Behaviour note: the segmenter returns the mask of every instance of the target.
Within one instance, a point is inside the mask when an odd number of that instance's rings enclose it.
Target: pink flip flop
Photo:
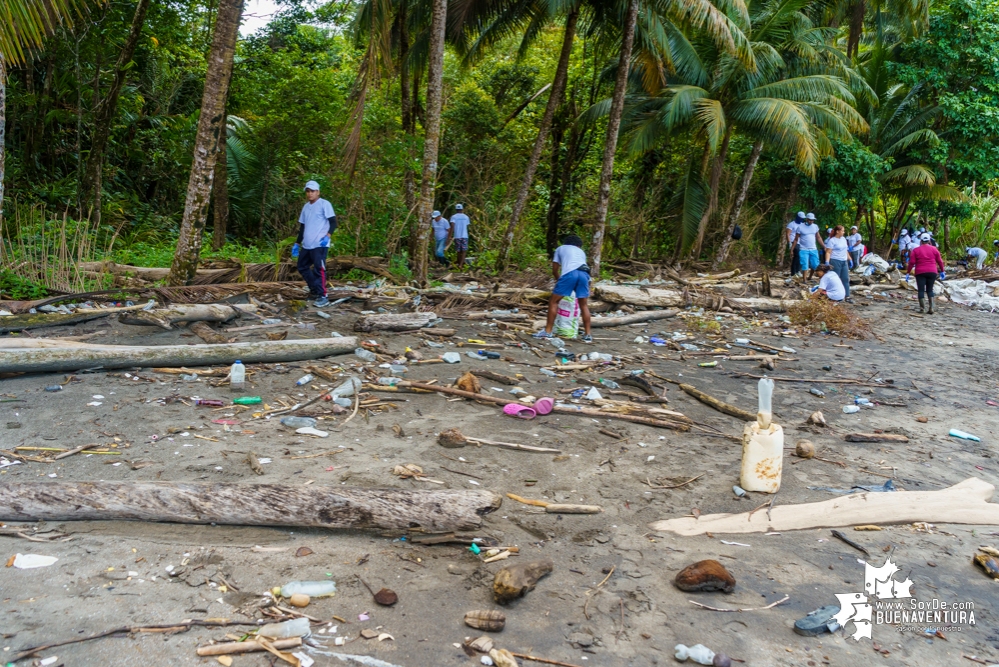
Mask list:
[[[537,413],[535,409],[525,406],[513,403],[511,403],[504,406],[503,411],[507,415],[519,417],[525,419],[533,419]]]
[[[554,399],[547,397],[543,397],[536,400],[534,404],[534,408],[539,415],[546,415],[552,412],[554,407]]]

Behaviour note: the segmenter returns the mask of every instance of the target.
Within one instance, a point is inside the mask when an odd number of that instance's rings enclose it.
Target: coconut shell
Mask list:
[[[806,459],[814,458],[816,451],[815,445],[810,440],[801,440],[796,443],[795,450],[796,455],[801,458]]]
[[[464,619],[465,624],[473,628],[485,631],[496,632],[503,630],[506,618],[504,613],[498,610],[474,610],[466,613]]]
[[[450,428],[441,432],[438,437],[438,444],[446,448],[458,448],[463,447],[469,444],[466,437],[456,428]]]
[[[398,597],[396,593],[390,589],[382,588],[373,595],[375,602],[380,605],[385,606],[392,606],[398,601]]]

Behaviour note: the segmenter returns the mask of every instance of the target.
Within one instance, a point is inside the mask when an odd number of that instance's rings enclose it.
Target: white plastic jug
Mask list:
[[[780,425],[772,423],[772,406],[773,380],[765,378],[759,381],[759,406],[757,421],[746,423],[743,434],[743,454],[740,479],[740,486],[748,491],[775,493],[779,490],[782,472],[783,450],[783,431]]]

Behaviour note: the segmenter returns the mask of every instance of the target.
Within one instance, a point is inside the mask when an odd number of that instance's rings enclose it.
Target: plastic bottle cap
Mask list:
[[[239,359],[235,360],[235,363],[238,364],[242,364],[241,360],[237,360]]]

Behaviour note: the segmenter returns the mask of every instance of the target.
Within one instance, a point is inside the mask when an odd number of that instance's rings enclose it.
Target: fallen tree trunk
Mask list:
[[[431,322],[437,319],[437,315],[432,312],[414,312],[410,313],[370,315],[359,319],[354,326],[354,330],[362,332],[369,332],[374,330],[393,331],[410,331],[424,328]]]
[[[705,290],[699,293],[688,295],[684,291],[659,288],[642,288],[618,285],[596,285],[593,293],[601,299],[612,303],[648,307],[668,307],[687,306],[688,299],[692,304],[717,309],[728,306],[736,308],[765,312],[783,312],[790,303],[778,299],[763,297],[724,297]]]
[[[45,339],[22,339],[0,340],[0,368],[7,372],[67,372],[90,368],[108,369],[138,367],[207,366],[232,363],[238,359],[248,363],[301,361],[351,352],[358,346],[355,336],[338,338],[248,342],[211,345],[122,346],[93,344]]]
[[[680,389],[697,400],[721,412],[747,421],[756,421],[757,415],[732,405],[726,403],[688,384],[679,384]]]
[[[591,327],[595,328],[612,327],[659,320],[670,318],[677,314],[678,310],[659,310],[657,311],[649,311],[625,315],[620,317],[603,317],[591,319]]]
[[[197,321],[190,324],[188,328],[206,343],[213,344],[222,344],[232,342],[236,340],[236,338],[229,339],[212,329],[209,325],[202,321]]]
[[[77,310],[71,314],[55,313],[33,313],[5,316],[0,317],[0,333],[18,332],[23,330],[65,325],[76,324],[112,315],[140,310],[145,306],[139,305],[119,308]]]
[[[180,304],[165,308],[158,308],[147,311],[141,310],[118,317],[123,324],[157,326],[167,330],[172,329],[172,324],[179,322],[227,322],[236,318],[243,313],[255,313],[257,309],[256,305],[246,304]]]
[[[482,516],[499,508],[501,497],[487,490],[447,490],[417,491],[389,488],[360,488],[218,483],[142,482],[25,482],[0,485],[0,521],[126,520],[204,524],[280,526],[397,530],[420,528],[429,532],[442,532],[477,529],[482,526]]]
[[[664,520],[649,524],[652,530],[672,532],[684,536],[700,535],[705,533],[724,534],[782,531],[826,527],[830,528],[863,524],[904,524],[916,522],[965,524],[993,526],[999,525],[999,505],[988,502],[995,491],[995,486],[977,478],[970,478],[951,487],[936,491],[907,491],[891,493],[859,493],[815,503],[774,506],[769,513],[763,511],[738,514],[715,514]]]

